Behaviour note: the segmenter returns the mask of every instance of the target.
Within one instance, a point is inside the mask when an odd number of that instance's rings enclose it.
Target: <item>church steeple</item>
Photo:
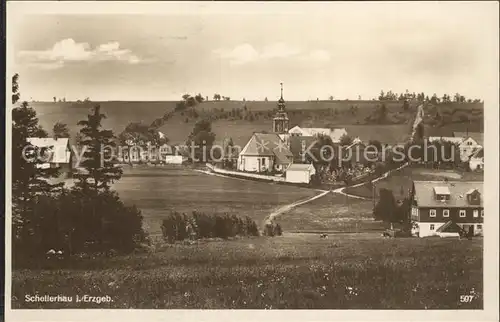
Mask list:
[[[277,133],[278,134],[284,134],[288,132],[288,130],[289,120],[286,112],[286,108],[285,101],[283,98],[283,83],[280,83],[281,89],[281,93],[280,98],[277,105],[278,110],[273,120],[273,132]]]
[[[280,83],[281,89],[281,95],[279,100],[278,101],[278,111],[283,112],[285,112],[285,102],[283,98],[283,83]]]

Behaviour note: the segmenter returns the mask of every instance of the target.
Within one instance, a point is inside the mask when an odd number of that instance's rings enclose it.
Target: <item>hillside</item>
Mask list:
[[[192,108],[172,113],[177,103],[172,101],[158,102],[129,102],[112,101],[108,102],[92,102],[100,104],[103,112],[107,116],[102,125],[118,134],[131,122],[142,122],[149,125],[156,120],[159,130],[163,132],[175,143],[184,142],[198,120],[204,118],[212,119],[213,129],[219,141],[230,136],[236,144],[244,144],[254,131],[270,131],[276,102],[250,101],[210,101],[201,103]],[[402,142],[409,133],[409,125],[414,115],[417,104],[413,102],[407,110],[403,110],[401,101],[382,102],[386,105],[386,117],[382,120],[378,119],[382,103],[378,101],[328,101],[286,102],[291,125],[322,127],[346,127],[351,136],[358,136],[364,140],[374,139],[388,143]],[[482,104],[455,104],[439,105],[426,113],[428,117],[423,121],[426,125],[426,133],[449,133],[467,128],[471,131],[482,129]],[[41,125],[49,132],[56,122],[67,123],[73,138],[78,130],[77,122],[85,118],[91,105],[71,103],[35,102],[31,104],[37,111]],[[439,123],[433,120],[437,113],[442,119]],[[170,113],[174,116],[164,116]]]

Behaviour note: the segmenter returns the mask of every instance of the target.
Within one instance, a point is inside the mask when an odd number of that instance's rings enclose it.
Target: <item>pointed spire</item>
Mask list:
[[[283,83],[282,82],[280,83],[281,89],[281,99],[283,99]]]

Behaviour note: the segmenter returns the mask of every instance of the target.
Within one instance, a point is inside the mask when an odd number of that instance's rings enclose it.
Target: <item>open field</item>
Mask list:
[[[226,178],[199,173],[185,168],[161,167],[138,167],[130,168],[125,165],[123,178],[115,184],[114,188],[119,194],[121,199],[128,204],[135,204],[142,212],[144,219],[144,226],[150,234],[161,234],[161,220],[172,211],[185,212],[199,211],[209,213],[228,213],[243,216],[247,215],[254,219],[258,225],[271,213],[274,208],[316,195],[318,192],[310,189],[230,178]]]
[[[407,112],[401,109],[402,102],[385,102],[390,118],[401,124],[365,124],[365,118],[373,114],[382,103],[378,101],[365,101],[348,100],[344,101],[325,101],[287,102],[287,108],[292,126],[296,125],[318,127],[347,127],[350,136],[358,136],[364,140],[375,139],[388,144],[403,142],[410,132],[409,123],[415,111],[413,105]],[[265,112],[271,113],[276,106],[276,101],[263,102],[259,101],[207,101],[195,107],[199,117],[192,117],[179,111],[160,128],[174,144],[184,142],[191,131],[195,122],[201,118],[219,115],[224,111],[228,112],[234,109],[242,109],[245,105],[248,110],[255,114],[264,113],[251,120],[247,119],[232,119],[220,118],[212,122],[217,141],[231,137],[236,145],[244,145],[254,131],[271,131],[272,119]],[[121,132],[129,122],[141,122],[149,124],[175,108],[176,102],[94,102],[101,104],[102,111],[108,117],[103,122],[103,127],[113,130],[117,134]],[[78,106],[74,103],[30,102],[38,113],[40,124],[49,132],[57,121],[68,124],[73,139],[79,128],[76,123],[85,118],[89,111],[89,106]],[[471,131],[476,129],[475,122],[461,122],[448,124],[435,128],[428,127],[428,132],[445,133],[440,135],[451,135],[451,131],[459,131],[466,127]],[[457,104],[462,114],[466,112],[469,105],[471,110],[482,112],[482,104]],[[353,106],[357,107],[357,112],[353,115],[349,109]],[[453,106],[442,107],[448,110]]]
[[[381,188],[391,189],[396,199],[401,199],[408,195],[413,180],[432,181],[438,181],[446,179],[453,181],[483,181],[484,177],[484,174],[479,172],[464,172],[453,170],[441,170],[421,168],[415,168],[407,167],[397,171],[393,172],[390,176],[375,183],[375,197],[378,198],[378,190]],[[367,198],[373,198],[373,192],[371,183],[355,187],[347,187],[344,192],[351,194]]]
[[[345,197],[339,194],[334,193],[330,193],[323,197],[295,208],[288,212],[281,215],[276,218],[277,222],[282,226],[284,232],[294,231],[337,232],[369,232],[380,231],[385,228],[384,223],[374,221],[372,214],[373,203],[369,201]]]
[[[392,239],[341,236],[321,240],[314,233],[271,238],[263,237],[225,241],[200,242],[195,245],[165,245],[163,249],[153,253],[142,253],[107,259],[88,259],[74,264],[73,269],[45,270],[13,270],[12,308],[102,308],[220,309],[224,308],[250,309],[254,308],[289,309],[309,308],[348,309],[481,309],[483,305],[482,264],[482,239],[466,240],[431,238],[414,238]],[[25,295],[37,294],[110,295],[111,303],[60,303],[24,302]],[[471,303],[460,303],[459,296],[475,294]]]

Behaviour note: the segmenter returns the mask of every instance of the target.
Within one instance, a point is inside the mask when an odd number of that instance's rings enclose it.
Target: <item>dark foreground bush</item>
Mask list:
[[[177,241],[188,239],[192,240],[202,238],[226,238],[238,236],[258,236],[259,232],[256,223],[248,216],[241,218],[234,215],[224,214],[226,215],[211,215],[202,213],[194,212],[190,215],[174,212],[164,219],[161,227],[164,239],[171,243]]]
[[[15,263],[26,265],[26,259],[31,263],[46,259],[48,252],[52,251],[59,252],[66,258],[76,254],[101,254],[110,252],[121,253],[129,253],[146,240],[146,235],[142,228],[142,214],[136,207],[125,206],[116,193],[110,191],[97,194],[86,193],[79,190],[71,190],[56,196],[38,196],[32,203],[30,208],[25,210],[25,218],[13,239],[13,258]]]

